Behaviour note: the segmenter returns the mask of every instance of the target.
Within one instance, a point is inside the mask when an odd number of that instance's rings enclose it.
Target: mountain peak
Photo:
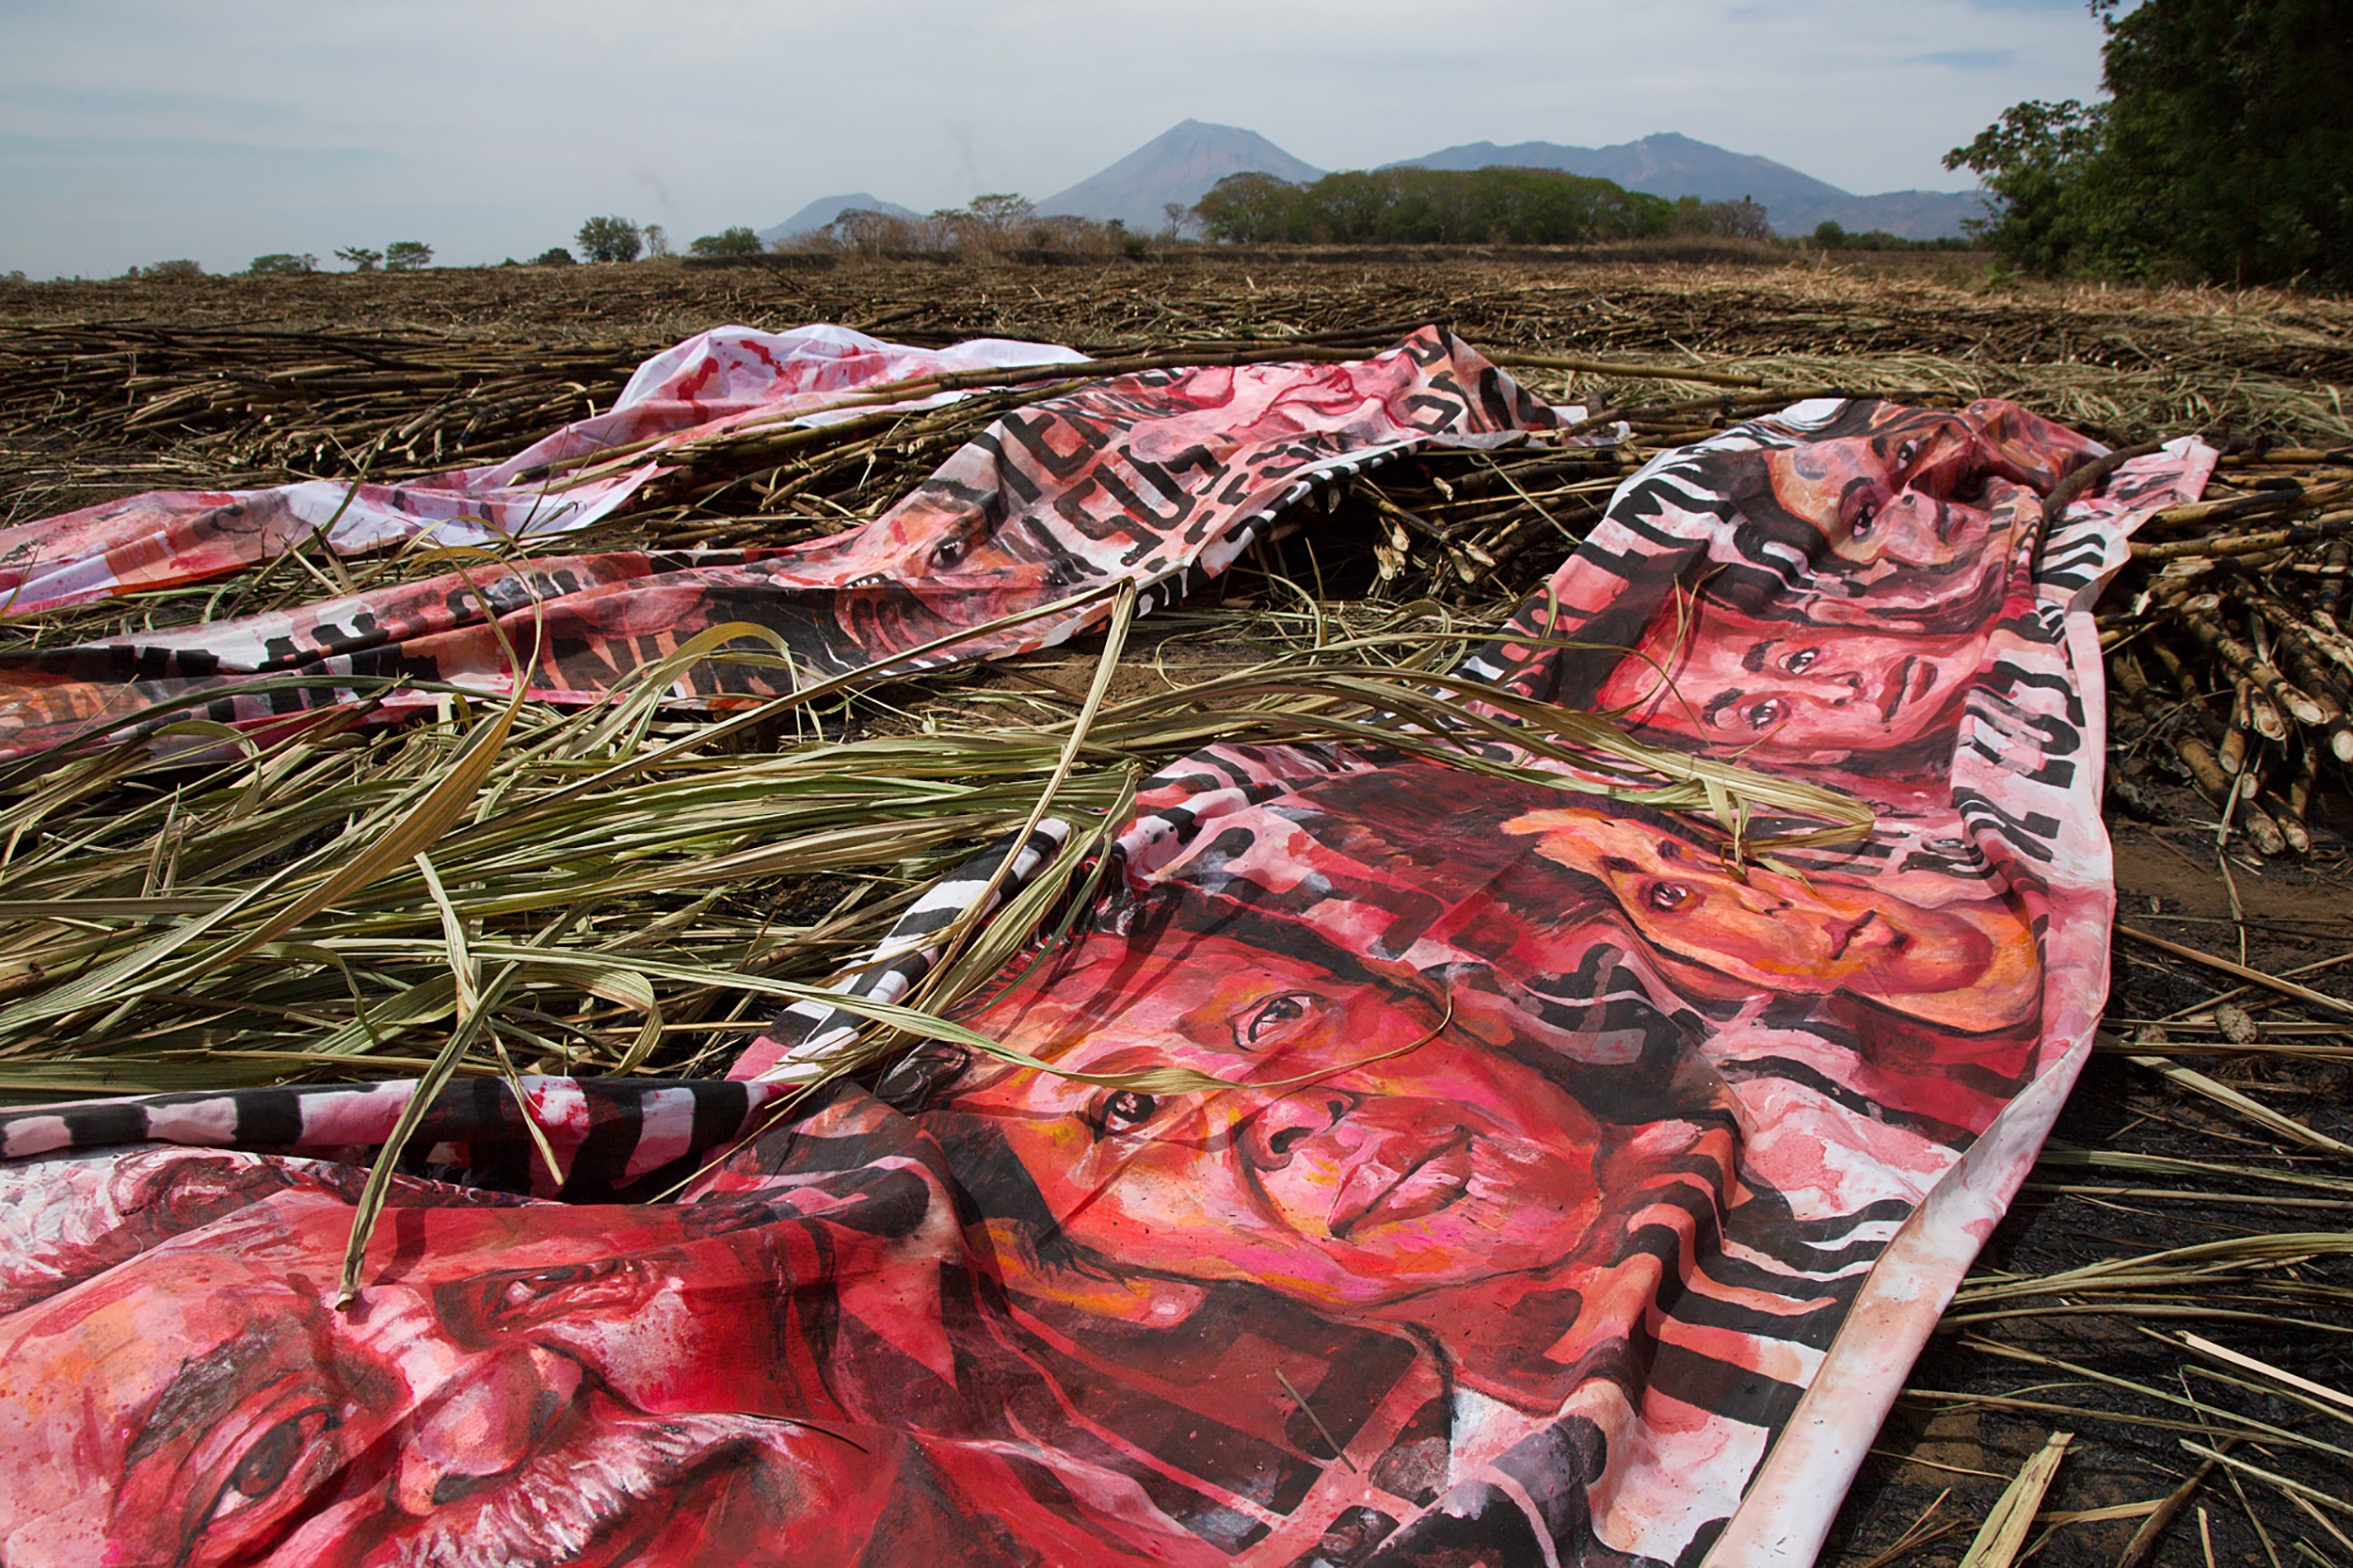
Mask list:
[[[825,228],[844,212],[855,210],[876,211],[889,216],[911,219],[920,216],[910,209],[877,198],[871,193],[863,191],[818,198],[779,223],[759,232],[758,236],[764,244]]]
[[[1313,181],[1322,173],[1252,130],[1187,119],[1093,176],[1043,200],[1038,205],[1042,213],[1121,220],[1136,230],[1156,230],[1163,223],[1163,205],[1173,201],[1189,207],[1226,174],[1259,170],[1290,181]]]

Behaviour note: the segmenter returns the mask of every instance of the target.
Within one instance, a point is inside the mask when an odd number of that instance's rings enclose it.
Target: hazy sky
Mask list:
[[[609,212],[664,224],[678,242],[733,223],[770,226],[817,196],[862,189],[924,211],[1006,188],[1039,198],[1079,181],[1185,117],[1253,128],[1314,166],[1359,168],[1476,139],[1604,145],[1666,130],[1773,158],[1855,192],[1969,186],[1938,162],[2013,102],[2096,91],[2100,30],[2078,0],[1818,0],[1807,5],[1716,0],[1024,0],[1012,4],[909,0],[408,0],[362,6],[333,0],[0,0],[0,272],[99,276],[182,255],[231,271],[259,253],[424,239],[445,264],[493,262],[568,243],[584,216]]]

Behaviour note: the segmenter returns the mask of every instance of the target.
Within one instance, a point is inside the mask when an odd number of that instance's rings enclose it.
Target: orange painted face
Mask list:
[[[1929,909],[1847,881],[1817,876],[1812,886],[1753,865],[1742,878],[1699,847],[1642,822],[1582,808],[1534,811],[1505,824],[1504,832],[1534,837],[1539,855],[1603,882],[1641,936],[1657,949],[1761,992],[1819,994],[1842,990],[1881,1000],[1898,1010],[1977,1029],[2008,1021],[2033,994],[2036,944],[2023,918],[2006,903]]]
[[[1980,661],[1984,634],[1911,635],[1796,622],[1762,621],[1700,600],[1679,619],[1673,606],[1655,619],[1634,655],[1621,661],[1597,694],[1597,706],[1628,710],[1628,721],[1653,729],[1742,748],[1757,744],[1772,755],[1854,754],[1908,746],[1947,721]]]
[[[1308,963],[1219,936],[1172,937],[1141,964],[1121,937],[1090,937],[1039,984],[1019,987],[984,1013],[978,1026],[1064,1068],[1106,1074],[1181,1064],[1240,1084],[1216,1093],[1154,1094],[1097,1087],[1034,1071],[1016,1071],[952,1098],[952,1110],[992,1118],[1070,1240],[1131,1269],[1194,1280],[1252,1280],[1319,1306],[1372,1306],[1486,1278],[1544,1270],[1571,1258],[1597,1221],[1602,1169],[1640,1130],[1603,1125],[1558,1083],[1522,1061],[1455,1039],[1427,997],[1363,979],[1341,979]]]

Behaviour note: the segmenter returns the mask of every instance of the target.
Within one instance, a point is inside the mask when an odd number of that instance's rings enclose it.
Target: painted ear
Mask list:
[[[1145,1328],[1169,1329],[1185,1322],[1207,1298],[1207,1288],[1192,1282],[1158,1276],[1107,1277],[1036,1257],[1010,1222],[993,1218],[986,1224],[1001,1284],[1010,1291],[1099,1318]]]

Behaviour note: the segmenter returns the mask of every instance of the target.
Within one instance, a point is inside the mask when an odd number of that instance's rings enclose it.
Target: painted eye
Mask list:
[[[1792,652],[1781,662],[1782,667],[1787,674],[1801,675],[1818,661],[1821,651],[1817,648],[1803,648]]]
[[[236,1460],[201,1528],[207,1529],[246,1518],[283,1485],[320,1434],[335,1430],[342,1422],[334,1413],[321,1406],[296,1412],[264,1430]]]
[[[485,1332],[510,1331],[559,1314],[575,1313],[594,1308],[626,1313],[648,1291],[642,1263],[614,1258],[486,1276],[443,1288],[446,1297],[445,1312],[458,1315]]]
[[[1157,1100],[1155,1096],[1131,1091],[1122,1091],[1112,1095],[1105,1105],[1105,1120],[1107,1125],[1124,1127],[1138,1125],[1149,1120],[1157,1111]]]
[[[1917,458],[1919,452],[1919,442],[1915,440],[1908,440],[1900,444],[1896,455],[1896,459],[1899,469],[1908,470]]]
[[[1288,1027],[1309,1016],[1317,999],[1306,992],[1290,992],[1269,999],[1235,1022],[1234,1030],[1238,1048],[1249,1050]]]
[[[556,1266],[510,1275],[501,1295],[501,1304],[510,1306],[526,1306],[554,1293],[599,1284],[625,1272],[615,1260],[600,1260],[587,1263]]]
[[[284,1480],[302,1447],[302,1417],[294,1417],[280,1422],[269,1429],[240,1460],[230,1480],[232,1489],[248,1498],[258,1498],[276,1489]]]
[[[1652,884],[1644,897],[1651,907],[1661,912],[1671,912],[1687,904],[1692,899],[1692,891],[1687,885],[1666,882]]]
[[[503,1304],[519,1307],[527,1305],[540,1297],[571,1283],[581,1274],[578,1269],[559,1268],[526,1272],[510,1278],[501,1295]]]
[[[1745,716],[1752,728],[1762,730],[1769,728],[1783,721],[1786,715],[1785,705],[1778,698],[1759,702],[1747,709]]]
[[[1859,506],[1850,527],[1850,537],[1857,539],[1865,538],[1870,534],[1875,523],[1879,509],[1876,503],[1866,501]]]

